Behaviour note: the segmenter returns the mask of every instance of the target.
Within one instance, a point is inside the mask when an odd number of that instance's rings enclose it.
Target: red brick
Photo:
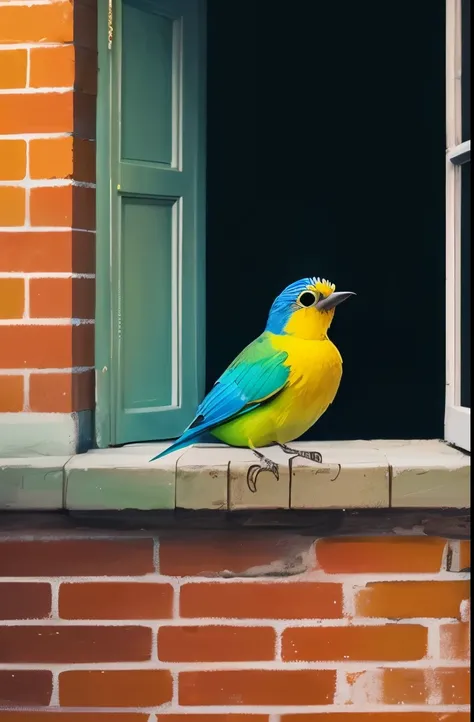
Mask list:
[[[151,629],[137,626],[52,626],[14,626],[0,627],[0,663],[74,663],[131,661],[146,661],[150,659],[152,642]]]
[[[160,572],[165,575],[178,576],[242,576],[289,575],[309,569],[312,563],[311,555],[312,539],[294,534],[274,533],[267,530],[263,534],[249,533],[242,529],[237,532],[217,531],[164,536],[160,541]],[[188,553],[193,547],[193,554]]]
[[[470,715],[466,712],[352,712],[348,715],[347,712],[315,712],[311,714],[281,714],[281,722],[470,722]]]
[[[326,572],[332,574],[349,573],[419,573],[438,572],[441,567],[446,541],[442,539],[419,537],[369,537],[367,538],[335,538],[319,540],[316,545],[316,553],[318,565]]]
[[[52,718],[56,722],[148,722],[150,716],[147,712],[143,713],[137,712],[62,712],[58,711],[50,712],[2,712],[0,709],[0,722],[51,722]]]
[[[274,629],[263,627],[235,627],[223,626],[205,626],[161,627],[158,632],[158,656],[160,660],[172,662],[208,662],[269,661],[275,659],[275,649],[276,637]]]
[[[119,540],[98,539],[19,542],[15,541],[0,542],[0,576],[32,577],[51,576],[96,576],[109,575],[113,576],[142,575],[153,572],[153,539],[133,539],[125,537]]]
[[[173,588],[169,584],[146,583],[114,582],[98,583],[67,583],[61,584],[59,592],[59,616],[66,619],[168,619],[173,616]]]
[[[49,705],[52,691],[52,672],[45,670],[23,670],[14,669],[10,670],[0,670],[0,704],[3,706],[44,706]]]
[[[88,371],[39,374],[31,373],[30,378],[29,410],[36,412],[61,412],[66,413],[94,408],[95,398],[95,374],[93,370]]]
[[[97,51],[86,48],[81,48],[76,46],[75,85],[76,90],[82,91],[83,93],[97,96],[98,64],[98,60]]]
[[[461,601],[470,597],[469,581],[435,582],[409,582],[377,582],[368,584],[356,595],[356,614],[365,617],[379,617],[397,619],[422,617],[441,618],[459,618]]]
[[[39,278],[30,280],[30,314],[32,318],[67,318],[94,319],[95,313],[95,279],[79,278]]]
[[[95,216],[95,189],[75,186],[70,186],[33,188],[30,192],[30,217],[32,226],[72,227],[82,230],[95,230],[96,225]]]
[[[264,670],[234,670],[230,671],[202,672],[183,672],[179,674],[179,703],[183,705],[320,705],[333,704],[336,682],[336,672],[332,670],[278,670],[274,671]]]
[[[94,273],[95,267],[95,234],[81,231],[41,231],[37,232],[0,233],[0,272],[35,272],[40,273],[59,272]]]
[[[16,94],[0,94],[0,134],[46,133],[65,132],[72,132],[74,128],[74,107],[73,102],[74,92],[62,93]],[[32,8],[24,6],[25,10],[29,12]]]
[[[51,588],[49,584],[43,583],[5,582],[0,582],[0,619],[38,619],[48,617],[51,611]]]
[[[288,583],[249,582],[245,583],[209,583],[185,584],[181,590],[180,603],[181,617],[217,617],[258,619],[273,618],[295,619],[304,618],[338,618],[342,616],[342,586],[338,584],[292,581]]]
[[[433,704],[432,699],[436,698],[436,704],[445,705],[460,705],[469,704],[470,672],[469,668],[399,669],[374,670],[347,675],[348,683],[354,685],[354,699],[361,705],[363,700],[364,704],[412,705],[422,705]]]
[[[469,623],[461,623],[457,623],[441,625],[440,629],[441,659],[460,660],[470,660],[470,627]]]
[[[294,628],[284,630],[282,640],[282,657],[284,661],[408,661],[421,659],[427,654],[427,629],[419,625],[389,625],[373,626]]]
[[[76,325],[46,326],[36,325],[0,326],[0,347],[3,351],[0,355],[0,368],[68,368],[76,366],[94,366],[94,326],[90,324]]]
[[[128,670],[112,671],[99,670],[95,671],[69,671],[59,674],[59,697],[60,705],[67,707],[155,707],[171,701],[173,692],[171,672],[164,670]]]

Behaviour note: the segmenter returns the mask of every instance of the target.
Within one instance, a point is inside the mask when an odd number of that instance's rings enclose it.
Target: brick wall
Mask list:
[[[3,0],[0,4],[0,412],[72,412],[93,408],[94,266],[95,194],[95,106],[97,67],[96,38],[96,11],[92,0],[10,2]]]
[[[83,532],[0,536],[0,644],[0,701],[10,711],[0,710],[0,722],[163,722],[281,722],[467,722],[469,697],[469,583],[467,573],[460,570],[470,565],[468,544],[433,538],[402,537],[398,538],[317,540],[291,533],[266,532],[250,534],[222,532],[166,533],[159,538],[127,532],[113,535]]]

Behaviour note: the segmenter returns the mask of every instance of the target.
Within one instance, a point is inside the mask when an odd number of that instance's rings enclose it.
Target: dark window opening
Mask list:
[[[289,12],[269,12],[267,6],[248,2],[237,9],[221,0],[208,0],[207,390],[238,352],[263,330],[272,300],[288,283],[309,275],[323,276],[336,283],[338,290],[354,290],[358,297],[338,309],[330,335],[342,353],[344,364],[343,382],[333,405],[304,439],[399,438],[442,437],[444,410],[445,320],[445,0],[423,0],[407,5],[353,4],[321,4],[293,3]]]

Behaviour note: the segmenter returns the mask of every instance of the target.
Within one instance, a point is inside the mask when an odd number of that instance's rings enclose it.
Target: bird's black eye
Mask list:
[[[313,305],[316,301],[316,297],[314,293],[310,291],[305,291],[300,295],[299,300],[298,298],[300,304],[304,307],[309,307]]]

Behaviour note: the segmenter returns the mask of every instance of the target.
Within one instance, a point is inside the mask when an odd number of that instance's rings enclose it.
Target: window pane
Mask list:
[[[470,372],[470,263],[471,225],[470,202],[471,180],[471,162],[461,165],[462,180],[461,209],[461,406],[471,407]]]
[[[462,0],[462,141],[471,139],[470,120],[470,64],[471,60],[470,47],[470,0]]]

